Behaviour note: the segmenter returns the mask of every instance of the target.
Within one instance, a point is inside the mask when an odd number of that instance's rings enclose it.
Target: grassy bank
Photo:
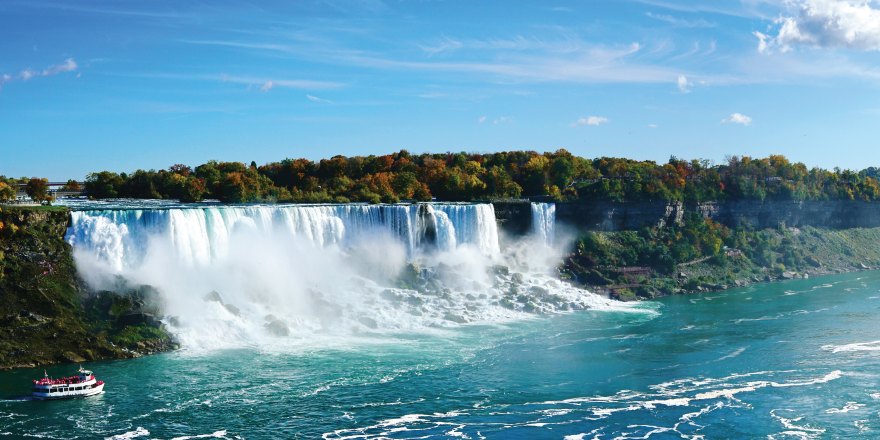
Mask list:
[[[689,212],[682,224],[659,228],[643,228],[637,231],[603,232],[590,232],[581,236],[576,243],[575,253],[568,257],[561,268],[562,276],[573,279],[595,291],[604,291],[621,300],[635,300],[680,293],[723,289],[777,279],[788,279],[870,269],[880,267],[880,228],[833,230],[813,227],[791,228],[781,224],[775,229],[755,230],[747,227],[731,228],[702,218]]]
[[[147,324],[120,322],[120,317],[92,313],[88,308],[94,296],[77,275],[71,248],[63,239],[69,220],[67,208],[42,206],[13,207],[3,206],[0,210],[0,368],[22,367],[110,358],[134,357],[139,352],[148,352],[171,347],[170,336],[163,330]]]

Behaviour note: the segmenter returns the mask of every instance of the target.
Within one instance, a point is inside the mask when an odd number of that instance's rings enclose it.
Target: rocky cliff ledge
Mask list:
[[[77,276],[70,245],[63,240],[70,218],[67,208],[45,207],[4,207],[0,208],[0,368],[34,367],[39,365],[113,358],[128,358],[155,351],[174,349],[176,345],[161,327],[142,323],[123,322],[120,316],[102,316],[95,306],[95,296]],[[109,304],[117,304],[127,296],[113,293],[115,299]]]
[[[745,201],[692,203],[672,202],[629,202],[625,203],[580,201],[557,203],[556,213],[557,220],[584,230],[605,231],[633,230],[645,226],[661,226],[680,221],[685,211],[696,211],[704,217],[731,227],[748,224],[757,229],[774,228],[783,222],[790,227],[812,226],[839,229],[880,227],[880,203],[871,203],[852,201],[773,201],[743,200]]]
[[[495,212],[495,216],[499,229],[512,236],[521,236],[526,234],[530,231],[532,221],[531,202],[514,202],[493,202],[492,204]]]

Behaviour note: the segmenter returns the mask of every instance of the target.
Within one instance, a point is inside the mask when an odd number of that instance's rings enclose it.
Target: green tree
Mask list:
[[[123,178],[118,174],[107,171],[103,171],[98,173],[89,173],[86,178],[85,188],[90,196],[98,199],[113,198],[120,197],[119,193],[124,182]]]

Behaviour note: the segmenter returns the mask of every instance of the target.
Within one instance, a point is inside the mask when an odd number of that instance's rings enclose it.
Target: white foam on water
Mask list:
[[[226,439],[227,431],[225,430],[221,430],[210,434],[206,434],[190,436],[184,436],[172,438],[171,440],[184,440],[204,438],[215,438]]]
[[[650,394],[624,390],[612,395],[574,398],[556,401],[545,401],[520,404],[493,404],[473,408],[467,411],[457,411],[441,414],[411,414],[386,420],[367,427],[340,430],[325,434],[324,438],[386,438],[388,432],[414,431],[419,438],[432,436],[453,426],[459,431],[469,435],[488,427],[498,432],[518,427],[541,427],[555,433],[562,427],[586,421],[593,422],[603,420],[609,423],[588,433],[570,434],[566,438],[617,438],[621,439],[650,438],[656,434],[675,433],[677,438],[702,439],[703,435],[694,432],[704,428],[698,423],[700,418],[723,408],[751,408],[736,399],[737,395],[755,392],[759,389],[780,386],[805,386],[827,382],[842,376],[842,372],[834,371],[812,379],[798,380],[769,380],[775,376],[799,372],[790,370],[753,372],[699,380],[685,378],[650,386],[658,392]],[[635,425],[627,423],[634,418],[626,413],[642,411],[658,414],[657,407],[695,408],[683,414],[673,426],[661,426],[646,424]],[[817,438],[825,431],[801,422],[802,418],[784,418],[774,412],[772,416],[783,424],[784,432],[773,434],[771,438],[794,435],[800,438]],[[843,410],[852,411],[857,404],[850,402]],[[761,380],[741,381],[758,376]]]
[[[841,345],[826,345],[821,348],[824,350],[831,351],[834,353],[845,352],[868,351],[876,351],[880,350],[880,341],[871,341],[873,342],[856,343]]]
[[[733,352],[718,359],[715,361],[719,361],[732,358],[738,356],[744,352],[748,347],[741,347]]]
[[[151,435],[149,431],[142,427],[138,427],[135,431],[132,431],[121,434],[115,435],[110,437],[106,437],[105,440],[123,440],[140,437]]]
[[[787,431],[779,433],[783,435],[795,436],[804,439],[811,439],[818,438],[827,430],[823,429],[813,428],[806,426],[795,425],[793,422],[800,422],[804,417],[799,417],[792,419],[787,419],[775,413],[778,411],[793,411],[788,409],[775,409],[770,411],[771,416],[779,421]],[[767,436],[772,438],[772,436]]]
[[[722,397],[731,398],[736,394],[744,392],[748,392],[755,391],[757,388],[749,386],[749,387],[738,388],[734,389],[726,389],[711,391],[703,393],[700,393],[694,396],[694,400],[701,400],[714,399]]]
[[[863,404],[860,404],[856,402],[847,402],[845,406],[839,409],[835,408],[826,409],[826,413],[830,414],[845,413],[856,410],[867,405]]]

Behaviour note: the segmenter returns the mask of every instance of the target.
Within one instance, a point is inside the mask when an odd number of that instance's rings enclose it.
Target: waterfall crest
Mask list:
[[[264,233],[275,233],[303,239],[320,249],[333,245],[345,248],[365,236],[385,232],[404,245],[409,256],[413,257],[435,245],[445,251],[451,251],[462,245],[474,246],[488,257],[500,253],[493,206],[488,204],[382,205],[350,205],[211,207],[202,209],[114,210],[75,211],[66,241],[77,248],[90,251],[118,271],[140,265],[146,252],[149,237],[163,236],[170,241],[180,262],[187,265],[207,265],[228,253],[230,236],[240,228],[252,229]]]

